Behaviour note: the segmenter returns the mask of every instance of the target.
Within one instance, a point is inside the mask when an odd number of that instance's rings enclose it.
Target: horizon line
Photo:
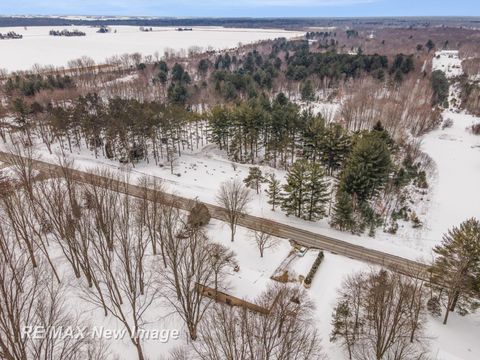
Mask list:
[[[93,15],[89,14],[14,14],[0,14],[0,17],[7,17],[11,18],[22,17],[55,17],[59,18],[76,17],[99,17],[122,18],[126,18],[135,19],[139,18],[172,19],[180,19],[184,18],[195,19],[357,19],[361,18],[370,19],[380,19],[389,18],[389,19],[402,18],[480,18],[480,15],[370,15],[348,16],[209,16],[181,15],[173,16],[151,15],[119,15],[97,14]]]

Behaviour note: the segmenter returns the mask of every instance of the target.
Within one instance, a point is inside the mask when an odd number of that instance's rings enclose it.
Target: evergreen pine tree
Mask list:
[[[321,165],[317,163],[309,163],[308,168],[306,190],[307,194],[307,198],[304,210],[302,216],[302,218],[313,221],[323,218],[326,214],[325,206],[328,199],[328,186],[325,180],[325,173]]]
[[[282,202],[282,208],[289,215],[293,214],[298,217],[311,221],[324,217],[326,213],[325,208],[328,198],[327,192],[328,187],[324,177],[324,171],[321,165],[317,163],[310,163],[305,160],[297,160],[289,170],[287,176],[287,183],[284,187],[285,195]]]
[[[259,194],[260,185],[264,180],[264,178],[261,169],[258,167],[250,167],[249,170],[249,174],[244,180],[245,185],[249,188],[256,190],[256,193]]]
[[[344,231],[348,231],[355,232],[356,224],[354,215],[354,211],[352,203],[352,197],[340,188],[336,194],[336,200],[335,204],[333,208],[333,213],[331,222],[331,226],[340,230]]]
[[[315,93],[312,81],[309,79],[305,81],[301,86],[300,93],[301,91],[301,99],[305,101],[311,101],[315,100]]]
[[[370,133],[371,135],[384,141],[387,145],[390,150],[393,151],[395,150],[395,142],[388,132],[384,127],[381,121],[377,121]]]
[[[330,124],[326,129],[323,140],[320,145],[320,149],[322,154],[321,160],[326,168],[329,175],[331,175],[340,169],[345,161],[350,151],[351,145],[351,141],[350,137],[344,128],[339,124]]]
[[[303,121],[305,124],[305,130],[303,136],[303,140],[304,144],[303,147],[304,157],[314,162],[318,160],[321,156],[322,147],[325,137],[326,130],[325,119],[321,116],[314,116],[309,112],[305,111],[302,115],[304,119]]]
[[[431,39],[429,39],[426,44],[426,46],[428,50],[428,52],[431,52],[435,47],[435,45]]]
[[[477,300],[480,296],[480,222],[476,219],[472,218],[462,223],[459,227],[455,227],[444,236],[441,245],[437,245],[433,251],[438,255],[431,269],[433,276],[433,283],[442,284],[444,288],[440,291],[440,295],[445,301],[446,313],[443,321],[446,325],[450,311],[457,310],[462,316],[474,310],[480,306],[480,302]]]
[[[306,188],[308,181],[308,163],[304,160],[298,160],[289,168],[287,175],[287,182],[284,186],[285,195],[282,204],[282,209],[289,215],[293,215],[297,217],[302,217],[303,210],[308,194]]]
[[[232,125],[232,116],[230,111],[224,107],[220,106],[214,106],[211,111],[208,118],[211,136],[212,141],[219,146],[220,150],[226,149],[229,153],[229,138],[230,132]]]
[[[272,210],[275,211],[275,207],[281,204],[282,198],[282,190],[280,182],[276,177],[275,174],[270,174],[267,179],[268,187],[267,191],[266,192],[269,198],[268,203],[272,206]]]
[[[346,165],[339,187],[349,194],[354,196],[359,203],[372,199],[385,184],[388,179],[391,169],[392,164],[390,151],[384,139],[374,133],[368,133],[358,140]]]
[[[448,99],[449,91],[450,87],[449,82],[444,72],[440,70],[432,71],[431,79],[431,83],[434,94],[433,97],[433,101],[434,105],[439,104],[444,106],[448,106]]]

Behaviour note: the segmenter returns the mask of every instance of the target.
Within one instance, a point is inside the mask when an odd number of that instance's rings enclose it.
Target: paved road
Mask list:
[[[243,215],[238,224],[253,230],[260,230],[275,236],[287,239],[291,239],[304,246],[316,248],[347,257],[392,269],[404,274],[428,280],[428,265],[390,254],[353,244],[334,238],[266,219],[249,215]],[[145,189],[139,186],[111,179],[75,169],[70,169],[72,177],[78,182],[108,186],[114,185],[116,190],[123,193],[127,193],[135,197],[144,197]],[[32,166],[38,170],[54,176],[63,176],[63,171],[61,167],[44,161],[32,160]],[[194,202],[190,199],[166,193],[161,193],[161,198],[166,202],[174,202],[180,209],[190,210]],[[218,206],[210,204],[206,204],[213,218],[225,221],[224,209]],[[0,152],[0,161],[10,163],[14,161],[11,154]],[[147,190],[147,196],[151,199],[160,197],[153,190]],[[17,161],[26,159],[17,157]]]

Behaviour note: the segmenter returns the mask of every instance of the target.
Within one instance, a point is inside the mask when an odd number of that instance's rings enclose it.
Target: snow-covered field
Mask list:
[[[428,134],[423,140],[423,149],[431,156],[437,167],[437,175],[430,196],[430,206],[427,219],[422,234],[426,242],[433,245],[450,228],[471,217],[480,217],[480,202],[478,202],[478,187],[480,183],[480,137],[470,133],[466,128],[475,123],[480,123],[480,119],[467,114],[448,111],[444,113],[444,118],[453,120],[453,124],[450,128],[436,130]]]
[[[236,47],[240,43],[244,44],[281,37],[289,38],[303,35],[303,33],[268,29],[243,29],[212,27],[196,27],[191,31],[175,31],[175,28],[157,27],[151,32],[140,32],[139,27],[127,26],[111,26],[112,32],[103,34],[97,33],[98,28],[80,26],[78,27],[28,27],[0,28],[0,33],[6,33],[10,31],[23,35],[23,40],[0,40],[0,69],[6,69],[10,71],[30,69],[34,64],[59,66],[67,66],[69,61],[86,55],[99,63],[103,63],[105,59],[115,55],[130,54],[137,52],[144,55],[163,56],[165,50],[170,49],[177,51],[183,50],[186,54],[188,49],[194,46],[204,49],[220,49]],[[77,29],[86,33],[86,36],[78,37],[49,36],[49,30],[62,30],[65,29],[72,30]]]
[[[464,121],[471,118],[462,114],[456,114],[453,128],[433,132],[426,137],[424,145],[436,162],[439,176],[430,196],[429,221],[415,240],[378,233],[376,239],[354,236],[329,229],[327,223],[309,223],[282,215],[279,211],[271,212],[263,194],[258,196],[249,206],[252,213],[295,225],[396,254],[418,258],[421,253],[415,246],[428,248],[439,242],[441,234],[449,227],[478,212],[478,202],[468,200],[475,197],[468,192],[479,182],[478,155],[472,168],[467,167],[449,168],[459,163],[454,152],[460,155],[473,150],[466,140],[472,136],[465,130]],[[238,273],[232,272],[229,277],[231,295],[251,300],[273,282],[270,278],[276,268],[288,254],[291,248],[286,240],[280,241],[276,249],[267,249],[263,260],[253,240],[252,232],[243,228],[238,228],[235,242],[231,243],[228,225],[213,219],[207,230],[211,239],[228,247],[236,253],[240,269]],[[240,165],[234,171],[230,162],[223,160],[214,149],[200,154],[183,156],[174,171],[182,176],[170,175],[169,170],[160,168],[155,174],[168,179],[166,186],[185,196],[198,197],[205,201],[214,202],[215,189],[220,182],[231,177],[245,178],[249,166]],[[330,343],[329,337],[332,330],[331,316],[337,297],[337,291],[345,277],[355,272],[368,269],[368,264],[333,254],[326,253],[309,291],[311,298],[316,305],[315,318],[322,340],[322,345],[330,360],[342,360],[346,357],[337,344]],[[480,344],[477,340],[480,329],[480,314],[463,317],[451,313],[448,326],[443,326],[440,319],[429,316],[427,330],[431,358],[439,360],[476,360],[480,351]],[[165,316],[170,313],[168,309],[156,305],[154,309],[155,319],[146,327],[153,329],[180,329],[184,335],[183,323],[174,316]],[[164,353],[186,342],[186,338],[183,334],[181,339],[163,343],[148,341],[145,345],[148,354]],[[134,357],[134,349],[128,341],[111,343],[111,350],[123,357],[130,355]],[[91,311],[87,304],[87,311],[92,312],[92,322],[110,328],[120,327],[113,320],[104,318],[100,310]],[[299,274],[304,274],[316,254],[308,255],[293,265],[294,271]],[[77,158],[77,165],[82,168],[91,167],[94,161],[85,154]],[[143,172],[152,173],[152,166],[143,165],[133,170],[133,178]],[[457,134],[462,141],[445,141],[444,133]],[[455,192],[448,190],[458,182],[462,183],[457,188],[467,190]],[[465,176],[462,180],[455,177],[457,173]],[[469,160],[475,160],[474,152]]]
[[[274,281],[270,279],[276,268],[289,253],[292,249],[288,242],[277,239],[277,247],[265,250],[264,257],[261,258],[258,248],[254,240],[254,232],[244,228],[238,228],[237,241],[231,242],[227,224],[217,220],[212,220],[208,227],[210,236],[213,241],[221,244],[229,248],[235,252],[237,261],[240,269],[238,272],[232,272],[227,280],[230,281],[229,294],[245,300],[252,301],[266,289]]]
[[[476,199],[480,182],[480,136],[473,135],[469,130],[472,125],[480,122],[480,118],[465,113],[456,109],[453,99],[458,99],[458,87],[453,83],[450,88],[450,108],[443,113],[443,120],[450,120],[452,125],[443,129],[437,129],[423,137],[422,148],[433,160],[436,166],[436,174],[427,198],[429,203],[423,229],[419,230],[419,234],[427,246],[432,246],[439,242],[442,235],[450,228],[471,217],[480,217],[480,204]],[[443,70],[449,79],[462,74],[461,62],[458,56],[458,51],[441,51],[436,53],[433,63],[433,70]]]

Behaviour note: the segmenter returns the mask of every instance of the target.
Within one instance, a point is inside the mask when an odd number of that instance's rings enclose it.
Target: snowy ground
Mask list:
[[[290,245],[286,242],[279,242],[275,249],[266,249],[262,259],[253,240],[253,235],[251,231],[242,227],[237,228],[236,240],[232,243],[230,239],[230,230],[227,225],[213,219],[206,229],[210,239],[215,242],[221,243],[233,251],[240,266],[240,272],[229,271],[226,280],[229,284],[228,293],[251,302],[266,289],[273,282],[270,278],[275,269],[287,255],[291,249]],[[150,360],[164,359],[161,355],[165,355],[174,348],[184,346],[187,342],[187,331],[181,319],[172,312],[172,308],[158,297],[145,315],[147,322],[143,329],[148,330],[178,330],[181,338],[164,342],[157,340],[145,340],[144,345],[145,352]],[[60,254],[56,259],[56,263],[62,270],[63,282],[70,285],[67,289],[67,307],[76,314],[88,319],[89,323],[97,328],[101,327],[111,330],[121,331],[124,327],[112,316],[105,317],[101,309],[96,308],[87,302],[79,298],[81,294],[77,286],[78,281],[73,277],[71,269]],[[106,341],[112,358],[117,355],[120,360],[136,359],[136,352],[127,335],[124,339]]]
[[[423,147],[433,159],[437,167],[437,177],[430,195],[430,207],[427,222],[423,231],[423,239],[433,244],[450,228],[471,217],[480,217],[480,203],[476,198],[480,181],[480,137],[470,133],[466,128],[475,123],[480,123],[480,119],[467,114],[448,111],[444,113],[444,118],[453,120],[453,124],[450,128],[436,130],[428,134],[423,140]]]
[[[229,294],[242,299],[252,301],[266,289],[269,285],[275,282],[270,279],[276,268],[291,251],[291,245],[287,242],[277,238],[277,247],[270,249],[265,249],[264,257],[261,258],[258,248],[254,240],[254,233],[246,228],[239,228],[236,235],[237,240],[232,243],[230,239],[229,228],[226,223],[216,220],[212,220],[208,227],[209,233],[213,241],[220,243],[234,251],[240,268],[239,272],[231,272],[229,277],[230,285]]]
[[[96,33],[97,28],[84,26],[76,27],[28,27],[0,28],[0,33],[6,33],[10,31],[23,35],[23,40],[0,40],[0,69],[4,68],[10,71],[30,69],[34,64],[60,66],[67,66],[68,61],[85,56],[92,58],[98,63],[104,62],[106,58],[126,53],[130,54],[136,52],[146,55],[156,55],[162,56],[167,49],[188,51],[193,46],[203,48],[221,49],[235,47],[242,43],[252,43],[257,41],[282,37],[290,38],[302,35],[304,33],[269,29],[243,29],[212,27],[196,27],[191,31],[178,32],[173,28],[162,27],[154,28],[152,32],[140,32],[139,27],[129,26],[111,26],[112,32],[104,34]],[[66,28],[70,30],[77,29],[86,33],[86,36],[80,37],[49,36],[49,30],[62,30]]]
[[[238,236],[234,243],[230,242],[227,226],[218,221],[212,221],[208,228],[213,239],[218,241],[229,247],[236,252],[238,261],[241,265],[241,271],[231,278],[233,295],[249,299],[262,291],[262,287],[271,282],[270,277],[273,271],[288,253],[290,248],[287,242],[280,243],[281,246],[273,250],[267,250],[264,259],[260,258],[258,250],[252,240],[252,233],[244,228],[239,229]],[[341,285],[344,278],[356,272],[369,269],[369,265],[355,260],[332,254],[326,253],[309,291],[311,298],[315,304],[315,318],[322,340],[322,345],[330,360],[344,360],[345,356],[341,349],[335,344],[330,343],[329,338],[332,330],[331,321],[331,316],[337,297],[337,291]],[[480,332],[480,314],[468,316],[464,318],[456,314],[451,314],[448,326],[442,325],[442,319],[428,317],[427,332],[431,359],[440,360],[477,360],[480,353],[480,344],[477,339]],[[299,275],[308,272],[317,253],[312,250],[292,266]]]
[[[461,61],[459,58],[459,54],[458,50],[443,50],[435,53],[435,57],[433,59],[432,66],[433,70],[440,70],[444,72],[448,78],[452,78],[463,74]]]
[[[459,112],[452,107],[444,113],[444,119],[453,119],[453,127],[432,131],[423,138],[422,150],[433,159],[436,166],[436,176],[430,180],[430,188],[427,195],[418,197],[412,206],[424,224],[421,229],[413,229],[411,223],[401,223],[397,235],[386,234],[379,230],[374,238],[366,236],[356,236],[331,229],[326,220],[313,223],[286,216],[280,211],[271,211],[264,193],[265,185],[259,195],[254,196],[249,208],[252,214],[286,223],[375,249],[417,260],[431,261],[432,255],[432,248],[441,241],[441,236],[449,228],[472,216],[480,216],[480,203],[471,200],[473,194],[477,194],[477,185],[480,181],[480,137],[468,133],[467,128],[480,119]],[[184,153],[178,160],[173,176],[168,166],[158,167],[153,164],[141,163],[136,165],[132,172],[135,177],[145,173],[162,178],[174,192],[186,197],[197,198],[205,202],[214,203],[217,190],[222,182],[234,178],[244,179],[248,173],[249,165],[233,164],[227,159],[225,154],[212,145],[208,145],[189,154]],[[458,57],[458,52],[446,51],[437,53],[433,63],[433,70],[444,69],[450,77],[462,72],[456,67],[461,63]],[[77,165],[83,168],[90,168],[94,166],[103,166],[118,168],[118,163],[101,158],[96,159],[86,150],[73,154]],[[314,111],[334,112],[338,104],[319,103],[314,106]],[[262,167],[264,173],[276,173],[279,178],[283,179],[285,171]],[[48,154],[45,149],[39,148],[39,152],[44,159],[55,161],[57,156]],[[142,36],[153,33],[137,33]],[[456,95],[454,86],[451,95]],[[105,34],[109,36],[119,34]]]
[[[443,129],[437,129],[424,136],[422,143],[422,148],[433,160],[436,166],[436,175],[428,195],[429,204],[424,227],[418,232],[427,246],[432,246],[439,242],[442,235],[450,228],[471,217],[480,217],[480,203],[475,199],[480,181],[480,136],[473,135],[469,130],[472,125],[480,122],[480,118],[467,114],[456,109],[454,99],[458,99],[458,89],[455,83],[451,85],[449,99],[451,107],[443,112],[443,119],[451,121],[452,125]],[[461,62],[458,56],[458,51],[441,51],[436,53],[433,64],[433,70],[443,70],[449,79],[462,74]]]

